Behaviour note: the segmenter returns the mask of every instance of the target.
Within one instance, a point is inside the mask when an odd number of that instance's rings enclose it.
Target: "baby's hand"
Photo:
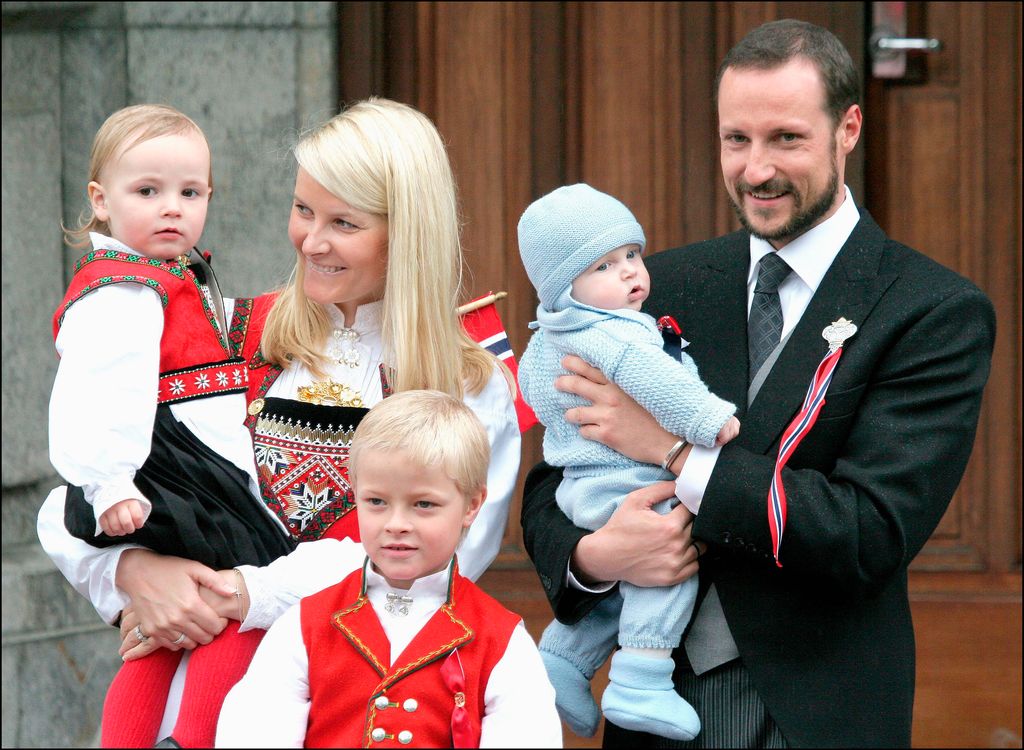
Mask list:
[[[716,445],[721,446],[727,443],[733,439],[739,434],[740,428],[740,423],[738,419],[733,416],[726,423],[720,431],[716,439]]]
[[[144,521],[142,507],[138,500],[129,498],[113,505],[102,514],[99,519],[99,524],[102,531],[109,536],[122,536],[132,533],[144,525]]]

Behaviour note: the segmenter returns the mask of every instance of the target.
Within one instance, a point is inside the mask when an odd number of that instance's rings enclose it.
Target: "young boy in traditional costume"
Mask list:
[[[270,627],[246,674],[225,699],[217,732],[217,746],[236,747],[298,746],[337,747],[394,744],[421,747],[561,747],[561,727],[554,704],[554,695],[535,645],[519,618],[459,573],[456,549],[484,502],[490,453],[486,432],[476,415],[461,401],[438,391],[406,391],[389,397],[372,408],[355,430],[349,460],[361,540],[368,554],[363,568],[327,589],[301,600]]]

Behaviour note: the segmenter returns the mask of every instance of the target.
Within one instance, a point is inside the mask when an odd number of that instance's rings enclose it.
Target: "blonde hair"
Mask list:
[[[440,466],[466,499],[486,487],[490,453],[486,430],[476,415],[463,401],[437,390],[410,390],[386,398],[369,410],[356,429],[349,452],[348,469],[353,482],[358,483],[359,459],[365,451],[403,451],[408,459],[420,466]]]
[[[328,191],[359,210],[386,218],[388,229],[387,267],[382,315],[382,336],[389,364],[395,369],[392,384],[395,391],[430,388],[461,397],[464,384],[476,394],[488,381],[498,360],[467,336],[455,311],[462,292],[462,257],[456,189],[446,149],[432,121],[414,108],[388,99],[372,97],[351,106],[302,137],[293,150],[298,165]],[[262,353],[267,360],[285,368],[292,359],[302,362],[321,378],[324,374],[323,346],[332,327],[325,310],[303,293],[304,263],[297,257],[295,269],[269,315],[262,339]]]
[[[91,147],[88,182],[99,181],[104,168],[134,145],[162,136],[193,132],[199,135],[209,145],[201,128],[189,117],[172,107],[158,104],[139,104],[122,108],[109,116],[96,133]],[[78,227],[70,229],[61,225],[66,241],[72,247],[83,247],[89,245],[89,232],[95,232],[110,235],[109,223],[97,219],[91,207],[80,216]],[[211,152],[211,165],[208,180],[211,190],[213,185]]]

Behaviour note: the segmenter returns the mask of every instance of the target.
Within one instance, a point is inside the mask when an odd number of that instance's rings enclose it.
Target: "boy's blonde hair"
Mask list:
[[[110,162],[119,157],[130,147],[157,137],[193,132],[199,135],[209,145],[201,128],[189,117],[172,107],[158,104],[139,104],[122,108],[110,115],[96,133],[91,148],[88,182],[99,181],[103,170]],[[99,220],[90,208],[80,216],[79,227],[70,229],[62,226],[67,243],[73,247],[83,247],[89,245],[89,233],[94,232],[109,235],[110,229],[107,222]],[[211,151],[211,165],[208,180],[211,191],[213,186]]]
[[[388,229],[387,271],[382,314],[382,332],[386,361],[395,369],[392,384],[395,391],[429,388],[462,397],[464,382],[472,393],[480,392],[489,379],[498,360],[468,337],[455,313],[462,291],[462,258],[456,188],[446,149],[432,121],[412,107],[383,98],[372,97],[351,106],[302,137],[293,150],[299,166],[328,191],[359,210],[386,218]],[[262,353],[267,360],[285,368],[292,359],[300,361],[320,377],[325,376],[323,347],[332,327],[326,312],[303,293],[305,261],[297,256],[295,269],[268,317],[262,340]]]
[[[352,440],[348,462],[349,475],[357,483],[360,458],[365,451],[403,451],[408,459],[421,466],[440,466],[466,499],[487,487],[487,476],[490,459],[490,448],[485,428],[474,412],[460,400],[437,390],[410,390],[390,396],[371,408],[358,425]]]

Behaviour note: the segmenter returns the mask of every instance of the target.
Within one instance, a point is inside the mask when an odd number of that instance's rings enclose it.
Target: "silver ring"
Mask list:
[[[183,631],[176,640],[172,641],[172,645],[179,645],[185,641],[186,637],[186,636]]]
[[[137,639],[141,642],[145,642],[150,638],[144,634],[141,629],[141,625],[137,625],[134,629],[133,633]]]

